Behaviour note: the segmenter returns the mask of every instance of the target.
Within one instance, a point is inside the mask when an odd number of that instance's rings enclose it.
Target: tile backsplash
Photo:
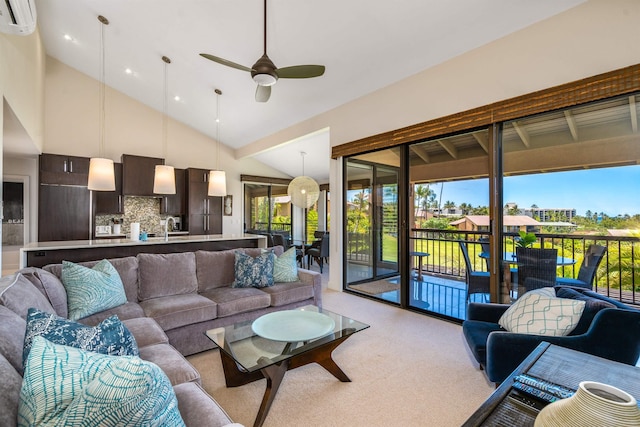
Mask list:
[[[117,219],[121,221],[121,233],[125,234],[129,234],[130,230],[130,224],[133,222],[140,222],[140,231],[146,231],[160,236],[164,231],[159,222],[168,216],[160,214],[160,208],[161,198],[126,196],[124,196],[124,214],[114,215],[97,215],[95,218],[95,226],[112,225],[111,219]]]

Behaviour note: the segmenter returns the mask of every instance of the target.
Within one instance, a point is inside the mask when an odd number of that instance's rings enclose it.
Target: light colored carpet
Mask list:
[[[349,294],[329,290],[324,292],[324,307],[366,323],[372,326],[352,336],[334,351],[333,358],[351,379],[352,383],[342,383],[315,363],[287,372],[265,423],[264,427],[305,426],[323,427],[430,426],[460,426],[495,389],[478,368],[467,348],[459,325],[418,314]],[[248,427],[252,426],[265,389],[266,380],[262,380],[236,388],[226,388],[218,351],[213,350],[187,358],[201,373],[203,386],[229,414],[233,420]]]
[[[397,279],[391,279],[395,282],[385,279],[361,284],[353,285],[349,285],[348,287],[353,290],[373,295],[377,295],[386,292],[395,291],[399,290],[400,286],[397,282],[400,279],[396,278]]]

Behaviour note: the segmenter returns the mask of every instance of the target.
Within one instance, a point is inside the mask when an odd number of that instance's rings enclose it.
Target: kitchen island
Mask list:
[[[184,252],[200,250],[216,251],[244,247],[254,247],[267,248],[267,240],[265,236],[249,234],[237,235],[232,234],[228,235],[181,235],[169,236],[168,240],[163,237],[153,237],[145,241],[126,239],[104,239],[65,241],[39,242],[30,243],[20,249],[20,268],[29,267],[41,267],[48,264],[60,263],[64,260],[74,262],[78,262],[132,256],[142,253],[154,253],[158,254]]]

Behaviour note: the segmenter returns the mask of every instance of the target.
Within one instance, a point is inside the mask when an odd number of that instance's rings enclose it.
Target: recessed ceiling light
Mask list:
[[[174,98],[175,101],[180,101],[180,98],[177,94]]]
[[[125,71],[125,73],[131,75],[129,74],[133,74],[133,72],[130,68],[126,68]]]
[[[73,41],[73,37],[72,37],[68,34],[64,34],[64,36],[63,36],[65,40],[69,41]]]

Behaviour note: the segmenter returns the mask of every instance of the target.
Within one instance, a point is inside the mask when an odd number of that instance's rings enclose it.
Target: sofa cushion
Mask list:
[[[297,263],[297,257],[296,248],[292,247],[281,255],[276,258],[274,262],[274,268],[273,277],[275,283],[282,282],[294,282],[299,281]]]
[[[122,322],[132,334],[136,340],[139,349],[147,346],[161,343],[166,344],[169,342],[168,337],[156,321],[151,318],[145,317],[141,317],[137,318],[124,320]]]
[[[119,274],[110,262],[105,259],[99,262],[91,268],[63,260],[61,279],[67,293],[68,313],[69,319],[76,320],[126,303],[127,299],[122,281]]]
[[[569,335],[580,335],[586,333],[590,326],[596,314],[601,310],[605,308],[616,308],[615,305],[610,302],[588,296],[569,288],[560,287],[556,288],[556,297],[585,301],[585,307],[578,323],[574,329]]]
[[[26,321],[17,314],[3,306],[0,306],[0,353],[13,367],[21,376],[23,372],[22,350],[26,328]]]
[[[19,273],[15,273],[17,274],[4,276],[0,278],[0,304],[10,309],[24,319],[26,320],[28,309],[32,307],[45,311],[54,312],[54,309],[45,296],[27,279]]]
[[[497,331],[504,331],[499,324],[492,322],[488,322],[476,320],[467,320],[463,322],[463,333],[470,349],[473,354],[475,359],[483,365],[486,365],[486,345],[490,333]]]
[[[17,418],[21,386],[22,382],[22,377],[7,360],[0,354],[0,383],[0,408],[0,426],[7,427],[13,427],[17,426]]]
[[[117,271],[122,281],[128,301],[137,302],[138,284],[138,262],[136,257],[131,256],[129,257],[107,259]],[[62,264],[49,264],[42,268],[60,278],[62,277]],[[87,261],[78,263],[80,265],[91,268],[101,261]],[[58,314],[62,316],[59,312]]]
[[[183,253],[159,254],[138,254],[139,288],[139,300],[142,301],[154,298],[192,293],[196,293],[198,288],[196,272],[195,254],[191,252]]]
[[[117,315],[120,320],[125,320],[140,317],[144,317],[144,312],[142,308],[138,303],[132,302],[127,302],[123,304],[91,315],[80,319],[78,321],[86,325],[95,326],[107,318],[113,315]]]
[[[196,369],[187,361],[185,357],[169,344],[155,344],[139,348],[140,354],[140,358],[153,363],[159,366],[169,379],[172,385],[176,385],[186,382],[195,382],[200,383],[200,375]]]
[[[224,288],[218,288],[210,290],[201,295],[213,300],[217,305],[217,317],[224,317],[255,310],[270,306],[271,300],[270,295],[259,289],[253,288],[236,288],[226,287]]]
[[[192,382],[179,384],[174,386],[174,391],[178,400],[178,406],[186,425],[191,426],[226,426],[232,422],[226,413],[211,396],[206,393],[199,384]]]
[[[22,360],[25,365],[35,337],[40,336],[55,344],[64,345],[88,351],[115,356],[138,356],[138,348],[135,338],[116,316],[111,316],[95,327],[86,326],[74,321],[65,319],[53,314],[31,308],[28,313]]]
[[[134,356],[110,356],[54,344],[41,337],[36,337],[26,365],[18,409],[20,422],[25,425],[93,425],[114,426],[126,420],[127,425],[168,426],[185,426],[178,410],[176,395],[168,379],[158,366]]]
[[[200,293],[216,287],[230,286],[233,282],[235,278],[235,254],[233,250],[225,250],[223,251],[196,251],[196,269],[198,284],[198,289]]]
[[[18,271],[46,296],[53,307],[55,311],[55,313],[64,318],[68,317],[67,296],[64,286],[58,276],[46,270],[34,267],[27,267]]]
[[[253,287],[260,288],[272,286],[274,282],[273,276],[275,255],[272,251],[266,251],[255,257],[245,254],[240,251],[235,251],[235,279],[232,285],[233,288],[246,288]]]
[[[518,299],[500,318],[498,323],[505,329],[510,332],[529,334],[553,336],[566,336],[577,326],[585,306],[585,302],[576,300],[553,297],[549,297],[539,293],[529,292]]]
[[[216,318],[217,312],[216,303],[207,298],[197,294],[184,294],[150,299],[140,302],[146,316],[153,318],[165,331],[187,325],[211,320]]]
[[[275,283],[273,286],[260,289],[264,292],[270,295],[271,299],[270,306],[281,306],[313,298],[314,294],[314,290],[312,285],[300,282],[293,282],[291,283]]]

